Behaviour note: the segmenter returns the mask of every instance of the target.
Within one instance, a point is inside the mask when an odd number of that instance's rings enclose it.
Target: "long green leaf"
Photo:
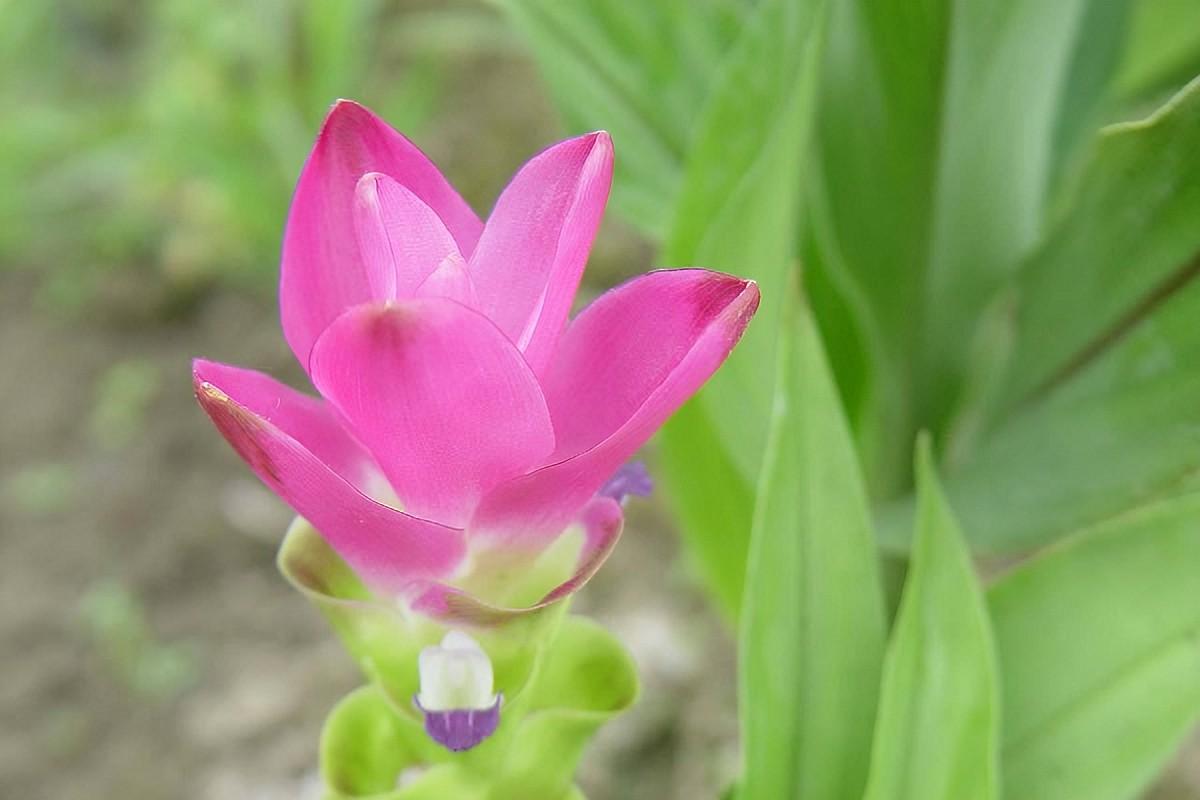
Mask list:
[[[816,329],[805,312],[792,308],[785,312],[771,431],[755,515],[740,641],[740,698],[746,771],[738,796],[743,800],[834,800],[859,797],[863,789],[882,660],[885,622],[876,551],[867,499],[854,446]]]
[[[951,73],[945,87],[939,148],[940,158],[922,316],[922,361],[918,396],[919,413],[931,420],[941,420],[958,377],[971,371],[967,361],[978,315],[1040,233],[1058,139],[1064,92],[1069,88],[1075,93],[1071,111],[1077,114],[1104,98],[1111,63],[1101,60],[1087,82],[1075,71],[1077,51],[1097,44],[1086,23],[1105,23],[1103,16],[1090,13],[1092,6],[1115,0],[992,0],[956,4],[947,60]]]
[[[971,461],[947,480],[947,492],[969,530],[973,549],[988,553],[1008,553],[1032,548],[1194,487],[1200,479],[1200,373],[1192,366],[1200,363],[1200,285],[1192,285],[1130,331],[1119,344],[1069,382],[992,433]],[[879,516],[881,540],[888,549],[903,551],[909,542],[905,527],[912,514],[911,500],[888,506]]]
[[[959,528],[937,485],[927,440],[922,440],[917,466],[919,496],[913,559],[887,655],[866,800],[992,800],[998,796],[999,705],[992,634],[983,597]]]
[[[752,518],[754,500],[753,489],[730,460],[710,424],[708,415],[699,398],[693,398],[680,409],[660,434],[659,463],[669,501],[691,555],[691,565],[720,608],[731,620],[735,619],[742,600],[742,590],[748,555],[748,521]]]
[[[1071,167],[1082,149],[1090,144],[1096,130],[1107,120],[1104,116],[1115,93],[1113,86],[1127,43],[1133,8],[1138,0],[1118,0],[1114,2],[1088,2],[1085,6],[1072,59],[1057,109],[1057,122],[1049,184],[1057,184],[1063,171]]]
[[[712,575],[726,570],[716,564],[731,552],[745,554],[750,532],[749,506],[743,503],[756,479],[764,447],[779,314],[794,256],[802,159],[811,117],[817,61],[823,32],[824,1],[764,0],[723,66],[689,152],[682,190],[663,258],[670,265],[696,265],[725,270],[759,281],[763,299],[758,315],[726,364],[711,381],[687,415],[672,420],[662,441],[670,485],[683,491],[674,497],[677,506],[719,504],[746,515],[732,522],[727,514],[697,520],[684,531],[694,553]],[[704,448],[722,452],[737,476],[725,486],[711,480],[693,482],[681,450]],[[741,597],[740,585],[712,587],[717,597]]]
[[[1194,494],[1148,508],[1095,529],[1010,574],[990,590],[989,599],[1000,655],[1005,716],[1003,756],[1005,792],[1023,800],[1116,800],[1133,797],[1151,779],[1200,719],[1200,594],[1200,495]]]
[[[769,379],[774,363],[773,348],[789,270],[795,256],[801,161],[810,128],[825,7],[824,0],[768,0],[748,26],[718,78],[688,156],[683,186],[662,257],[670,265],[696,265],[725,270],[758,280],[763,298],[756,320],[722,370],[715,376],[702,396],[724,444],[744,476],[752,482],[760,466],[771,394]]]
[[[1140,122],[1111,126],[1100,136],[1092,159],[1073,193],[1077,200],[1021,272],[1017,344],[1012,363],[1009,397],[1016,400],[1092,356],[1129,323],[1129,319],[1161,293],[1175,290],[1195,269],[1190,262],[1200,251],[1200,78],[1152,116]]]
[[[871,343],[888,379],[902,383],[899,390],[879,393],[878,403],[888,403],[895,392],[915,397],[915,405],[899,423],[907,431],[926,424],[941,429],[956,410],[979,315],[1039,233],[1048,184],[1067,141],[1077,134],[1062,119],[1063,98],[1070,87],[1072,115],[1087,113],[1104,98],[1113,58],[1077,58],[1082,48],[1111,47],[1110,18],[1092,9],[1108,0],[885,0],[849,0],[835,5],[822,80],[818,135],[822,171],[820,187],[831,223],[822,233],[823,258],[858,302],[871,309],[875,330]]]
[[[906,487],[911,468],[907,427],[909,411],[904,380],[893,371],[898,366],[887,354],[886,338],[863,294],[857,290],[846,269],[843,254],[838,251],[831,233],[832,219],[826,198],[819,189],[821,178],[810,181],[805,199],[801,252],[803,282],[824,341],[864,467],[868,487],[873,497],[887,497]],[[812,169],[820,171],[822,164],[813,162]]]
[[[1003,553],[1033,547],[1183,490],[1200,475],[1200,350],[1200,281],[1194,280],[1200,262],[1200,80],[1148,121],[1114,127],[1102,135],[1094,160],[1081,179],[1076,202],[1025,269],[1022,279],[1021,329],[1014,353],[1009,395],[1028,399],[978,444],[974,455],[949,478],[946,488],[978,551]],[[887,546],[904,548],[911,500],[887,509],[880,521]]]
[[[1177,87],[1200,71],[1200,5],[1191,0],[1136,0],[1129,42],[1116,81],[1117,91],[1123,96],[1136,99],[1140,95],[1168,87],[1174,82]]]

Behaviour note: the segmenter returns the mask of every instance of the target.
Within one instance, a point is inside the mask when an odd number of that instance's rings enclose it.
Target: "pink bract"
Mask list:
[[[547,597],[573,592],[599,565],[620,532],[620,507],[596,492],[723,362],[758,307],[755,283],[701,269],[655,271],[610,290],[569,321],[569,313],[609,193],[613,161],[612,140],[602,131],[562,142],[537,155],[515,175],[484,225],[417,147],[355,102],[334,105],[300,176],[284,235],[279,292],[284,335],[321,397],[299,393],[261,373],[201,360],[194,363],[196,397],[221,432],[262,480],[316,528],[343,559],[377,592],[406,598],[426,614],[444,609],[465,569],[486,569],[472,553],[532,559],[573,523],[587,532],[578,572]]]

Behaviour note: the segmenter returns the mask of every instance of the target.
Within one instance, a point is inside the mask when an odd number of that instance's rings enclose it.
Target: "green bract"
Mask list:
[[[566,600],[495,627],[469,630],[493,659],[496,689],[504,694],[500,726],[484,743],[464,753],[449,752],[428,738],[411,700],[418,690],[417,656],[422,648],[440,640],[445,629],[429,620],[403,611],[398,603],[375,598],[307,522],[298,519],[290,529],[279,554],[280,568],[289,581],[309,597],[330,622],[371,683],[346,697],[330,715],[322,739],[321,768],[329,800],[448,798],[503,800],[526,797],[553,800],[582,797],[572,785],[575,768],[587,742],[604,722],[630,707],[637,697],[638,683],[633,663],[618,641],[596,624],[566,613]]]

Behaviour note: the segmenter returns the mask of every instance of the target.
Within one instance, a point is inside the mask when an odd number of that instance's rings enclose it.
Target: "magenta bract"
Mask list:
[[[587,532],[578,574],[560,589],[572,590],[591,574],[621,528],[617,501],[597,494],[611,476],[722,363],[756,310],[759,292],[752,282],[700,269],[651,272],[604,294],[572,320],[567,319],[610,189],[614,149],[607,133],[594,133],[557,144],[527,162],[504,190],[485,226],[417,147],[361,106],[342,100],[331,110],[298,182],[284,237],[279,291],[284,335],[322,398],[301,394],[260,373],[200,360],[193,365],[197,398],[223,434],[264,482],[312,524],[375,591],[409,598],[426,610],[441,608],[463,570],[481,568],[471,554],[505,552],[505,561],[535,556],[574,522]]]

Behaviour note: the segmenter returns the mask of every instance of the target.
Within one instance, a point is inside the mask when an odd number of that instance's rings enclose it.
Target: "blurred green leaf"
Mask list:
[[[826,7],[823,0],[799,3],[771,0],[761,5],[719,73],[687,158],[684,180],[662,256],[671,265],[700,265],[757,280],[763,297],[756,318],[727,362],[700,395],[725,448],[745,479],[752,483],[758,473],[766,437],[766,421],[770,406],[775,341],[797,240],[801,167],[811,121]]]
[[[1082,121],[1105,99],[1115,58],[1079,58],[1081,52],[1120,45],[1120,39],[1109,34],[1110,16],[1093,12],[1097,6],[1124,5],[1129,0],[1066,0],[1049,4],[1040,0],[968,3],[963,12],[954,14],[947,54],[948,74],[943,95],[936,194],[921,316],[922,331],[917,404],[920,423],[936,424],[959,409],[950,406],[961,377],[974,371],[969,359],[980,314],[1040,234],[1056,158],[1065,154],[1063,113]]]
[[[1108,2],[1085,2],[1077,34],[1080,38],[1074,44],[1071,63],[1060,91],[1048,186],[1053,192],[1063,171],[1073,166],[1073,162],[1090,143],[1096,131],[1105,121],[1104,116],[1115,93],[1114,84],[1127,44],[1133,9],[1139,0],[1117,0]]]
[[[1200,229],[1194,220],[1200,217],[1200,82],[1195,82],[1148,120],[1105,128],[1089,163],[1065,201],[1060,218],[1017,277],[1020,300],[1007,381],[996,404],[1010,414],[987,433],[947,480],[947,490],[979,552],[1007,553],[1039,545],[1186,488],[1200,475],[1200,378],[1186,366],[1200,358],[1200,334],[1193,321],[1200,316]],[[884,546],[901,550],[906,544],[912,499],[887,507],[880,518]]]
[[[1084,364],[1153,304],[1188,281],[1200,268],[1195,258],[1200,252],[1200,83],[1199,79],[1145,121],[1111,126],[1100,135],[1095,151],[1074,192],[1067,211],[1023,269],[1019,278],[1020,300],[1017,343],[1010,372],[1008,398],[1015,401]]]
[[[919,443],[916,469],[919,498],[912,563],[887,653],[866,800],[990,800],[998,797],[999,706],[994,644],[983,596],[961,533],[937,483],[927,437]]]
[[[659,434],[659,464],[668,499],[689,549],[692,566],[718,606],[730,620],[735,620],[742,601],[743,584],[748,556],[749,527],[753,512],[754,497],[752,485],[739,472],[721,445],[700,397],[693,397],[678,411]]]
[[[947,481],[947,491],[966,524],[971,525],[971,545],[981,553],[1009,553],[1041,545],[1088,526],[1194,487],[1200,475],[1200,373],[1179,367],[1200,362],[1200,287],[1197,283],[1174,298],[1085,371],[993,432],[972,460]],[[909,500],[884,508],[879,520],[882,542],[887,548],[903,551],[909,538],[904,528],[911,516],[913,503]]]
[[[911,470],[908,448],[911,440],[906,431],[909,398],[902,393],[902,382],[887,374],[889,364],[880,344],[881,332],[865,299],[848,278],[842,255],[833,248],[830,230],[832,222],[826,196],[813,188],[820,183],[820,178],[808,182],[808,192],[804,199],[805,217],[801,240],[801,259],[803,284],[828,354],[848,420],[854,433],[868,488],[872,497],[885,497],[894,493]],[[819,173],[822,165],[814,160],[811,167]]]
[[[761,5],[724,64],[700,121],[664,253],[667,263],[702,265],[757,279],[763,297],[757,316],[727,362],[710,381],[687,413],[668,422],[663,448],[706,449],[726,454],[705,460],[722,465],[694,482],[683,454],[667,452],[668,485],[684,491],[673,498],[678,507],[725,505],[730,512],[699,520],[684,532],[706,575],[730,574],[718,561],[735,552],[734,564],[744,561],[750,526],[748,496],[756,479],[763,450],[771,398],[767,375],[772,374],[779,315],[795,253],[801,163],[809,126],[823,29],[824,3],[769,0]],[[712,590],[717,597],[740,599],[739,588],[715,585]],[[724,484],[715,478],[731,466],[741,479],[726,474]]]
[[[741,625],[740,660],[740,701],[745,768],[738,796],[744,800],[833,800],[862,796],[884,648],[884,609],[869,507],[853,443],[815,326],[795,298],[784,313],[775,401],[755,516]]]
[[[910,431],[927,426],[940,434],[958,411],[965,374],[981,367],[970,362],[977,320],[1018,260],[1037,239],[1055,161],[1076,134],[1062,115],[1085,118],[1105,97],[1113,59],[1100,53],[1081,55],[1083,48],[1113,48],[1112,15],[1094,11],[1108,0],[982,0],[970,3],[853,0],[835,5],[821,85],[818,140],[822,172],[816,189],[830,221],[819,233],[823,261],[852,304],[870,310],[867,345],[882,380],[900,383],[900,388],[875,392],[884,429],[901,431],[892,438],[906,448]],[[883,407],[911,395],[911,408]]]
[[[1091,530],[1009,574],[992,588],[988,597],[998,642],[1005,715],[1003,756],[1005,789],[1008,796],[1031,800],[1116,800],[1136,796],[1168,759],[1200,718],[1200,598],[1196,589],[1200,566],[1200,495],[1194,494],[1141,510]]]
[[[1010,416],[988,433],[947,481],[947,490],[978,551],[1002,553],[1033,547],[1185,489],[1200,473],[1200,376],[1183,366],[1200,363],[1200,282],[1194,281],[1200,259],[1200,86],[1197,82],[1151,120],[1107,129],[1061,221],[1026,265],[1020,279],[1022,302],[1008,388]],[[886,508],[880,521],[886,546],[903,549],[912,499]]]
[[[1116,89],[1120,95],[1129,98],[1158,90],[1175,88],[1193,77],[1200,69],[1200,5],[1192,0],[1135,0],[1130,36],[1116,80]]]
[[[653,234],[662,234],[679,189],[687,149],[713,75],[738,32],[744,12],[741,3],[724,0],[664,0],[642,3],[615,3],[610,0],[496,0],[531,44],[567,125],[573,133],[605,128],[613,135],[618,150],[613,203],[632,223]]]

